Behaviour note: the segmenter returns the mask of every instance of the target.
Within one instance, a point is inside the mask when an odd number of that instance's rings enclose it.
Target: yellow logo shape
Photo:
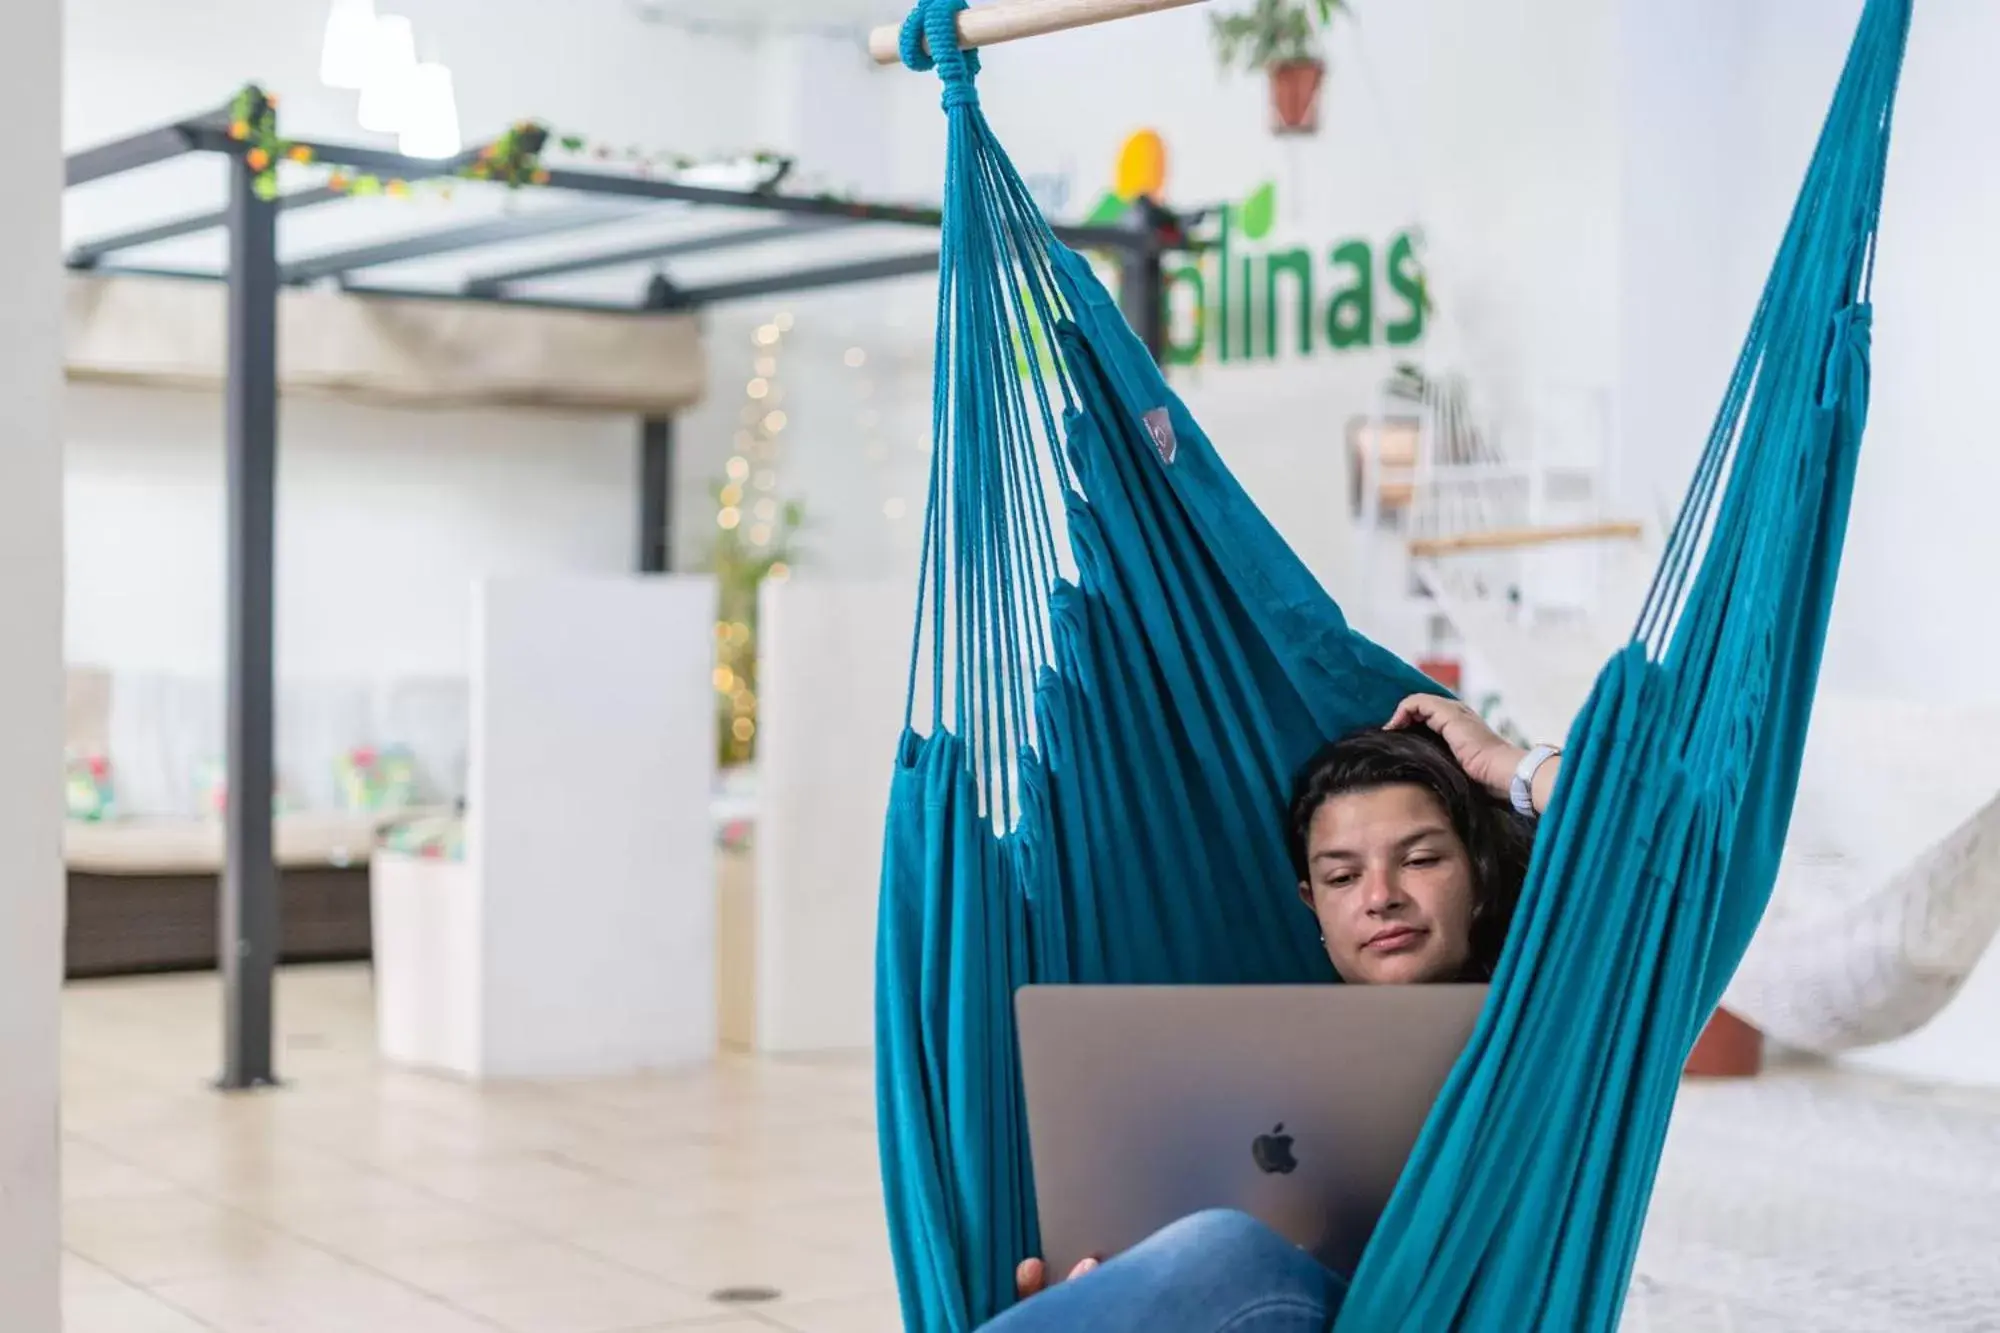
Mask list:
[[[1159,201],[1163,198],[1168,176],[1168,152],[1163,138],[1154,130],[1144,128],[1127,138],[1119,153],[1114,173],[1113,190],[1118,198],[1128,204],[1143,196]]]

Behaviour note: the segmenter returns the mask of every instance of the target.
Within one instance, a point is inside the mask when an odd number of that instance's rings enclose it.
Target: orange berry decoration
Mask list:
[[[233,140],[242,141],[249,137],[249,126],[246,120],[236,120],[231,123],[228,133]]]
[[[257,171],[262,171],[270,165],[270,154],[263,147],[254,147],[246,155],[246,160],[251,169]]]
[[[292,161],[302,164],[310,163],[313,159],[313,150],[307,145],[294,145],[289,150],[287,155]]]

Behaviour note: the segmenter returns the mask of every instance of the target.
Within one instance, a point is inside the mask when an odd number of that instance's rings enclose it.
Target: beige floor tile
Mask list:
[[[206,1202],[175,1194],[127,1200],[89,1200],[68,1204],[65,1217],[65,1244],[76,1254],[133,1283],[143,1286],[246,1270],[281,1270],[299,1263],[310,1263],[316,1254],[310,1247],[258,1220]]]
[[[225,1333],[414,1333],[493,1333],[493,1325],[388,1277],[324,1255],[321,1262],[285,1273],[265,1270],[242,1270],[226,1276],[160,1284],[153,1293]]]
[[[514,1333],[620,1333],[650,1325],[697,1319],[717,1313],[716,1307],[667,1283],[637,1274],[621,1273],[582,1284],[564,1283],[528,1286],[502,1285],[470,1292],[453,1302],[456,1307],[491,1321]]]
[[[65,1294],[63,1308],[65,1333],[209,1333],[211,1327],[136,1287],[121,1286],[115,1289]]]
[[[879,1295],[856,1299],[781,1306],[763,1316],[791,1333],[899,1333],[902,1327],[900,1307],[894,1295]]]
[[[632,1276],[632,1270],[611,1260],[560,1241],[535,1238],[524,1238],[485,1244],[416,1247],[369,1261],[372,1268],[448,1300],[458,1300],[485,1291],[523,1287],[549,1288],[566,1286],[579,1288]]]
[[[809,1245],[752,1222],[725,1217],[704,1223],[580,1236],[575,1243],[593,1252],[702,1295],[726,1287],[771,1287],[790,1301],[831,1299],[876,1294],[893,1285],[893,1274],[868,1258],[842,1249]]]

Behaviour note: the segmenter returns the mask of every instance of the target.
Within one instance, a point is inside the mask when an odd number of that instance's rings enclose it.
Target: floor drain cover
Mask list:
[[[777,1300],[781,1297],[781,1292],[773,1288],[757,1286],[726,1287],[711,1293],[710,1298],[713,1302],[732,1305],[765,1303]]]

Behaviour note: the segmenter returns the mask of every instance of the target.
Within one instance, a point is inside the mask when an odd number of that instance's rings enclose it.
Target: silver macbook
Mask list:
[[[1352,1273],[1451,1068],[1469,1041],[1487,994],[1484,985],[1204,987],[1030,986],[1017,992],[1016,1005],[1043,1251],[1052,1274],[1063,1275],[1086,1256],[1110,1257],[1189,1214],[1219,1206],[1249,1212],[1341,1273]]]

